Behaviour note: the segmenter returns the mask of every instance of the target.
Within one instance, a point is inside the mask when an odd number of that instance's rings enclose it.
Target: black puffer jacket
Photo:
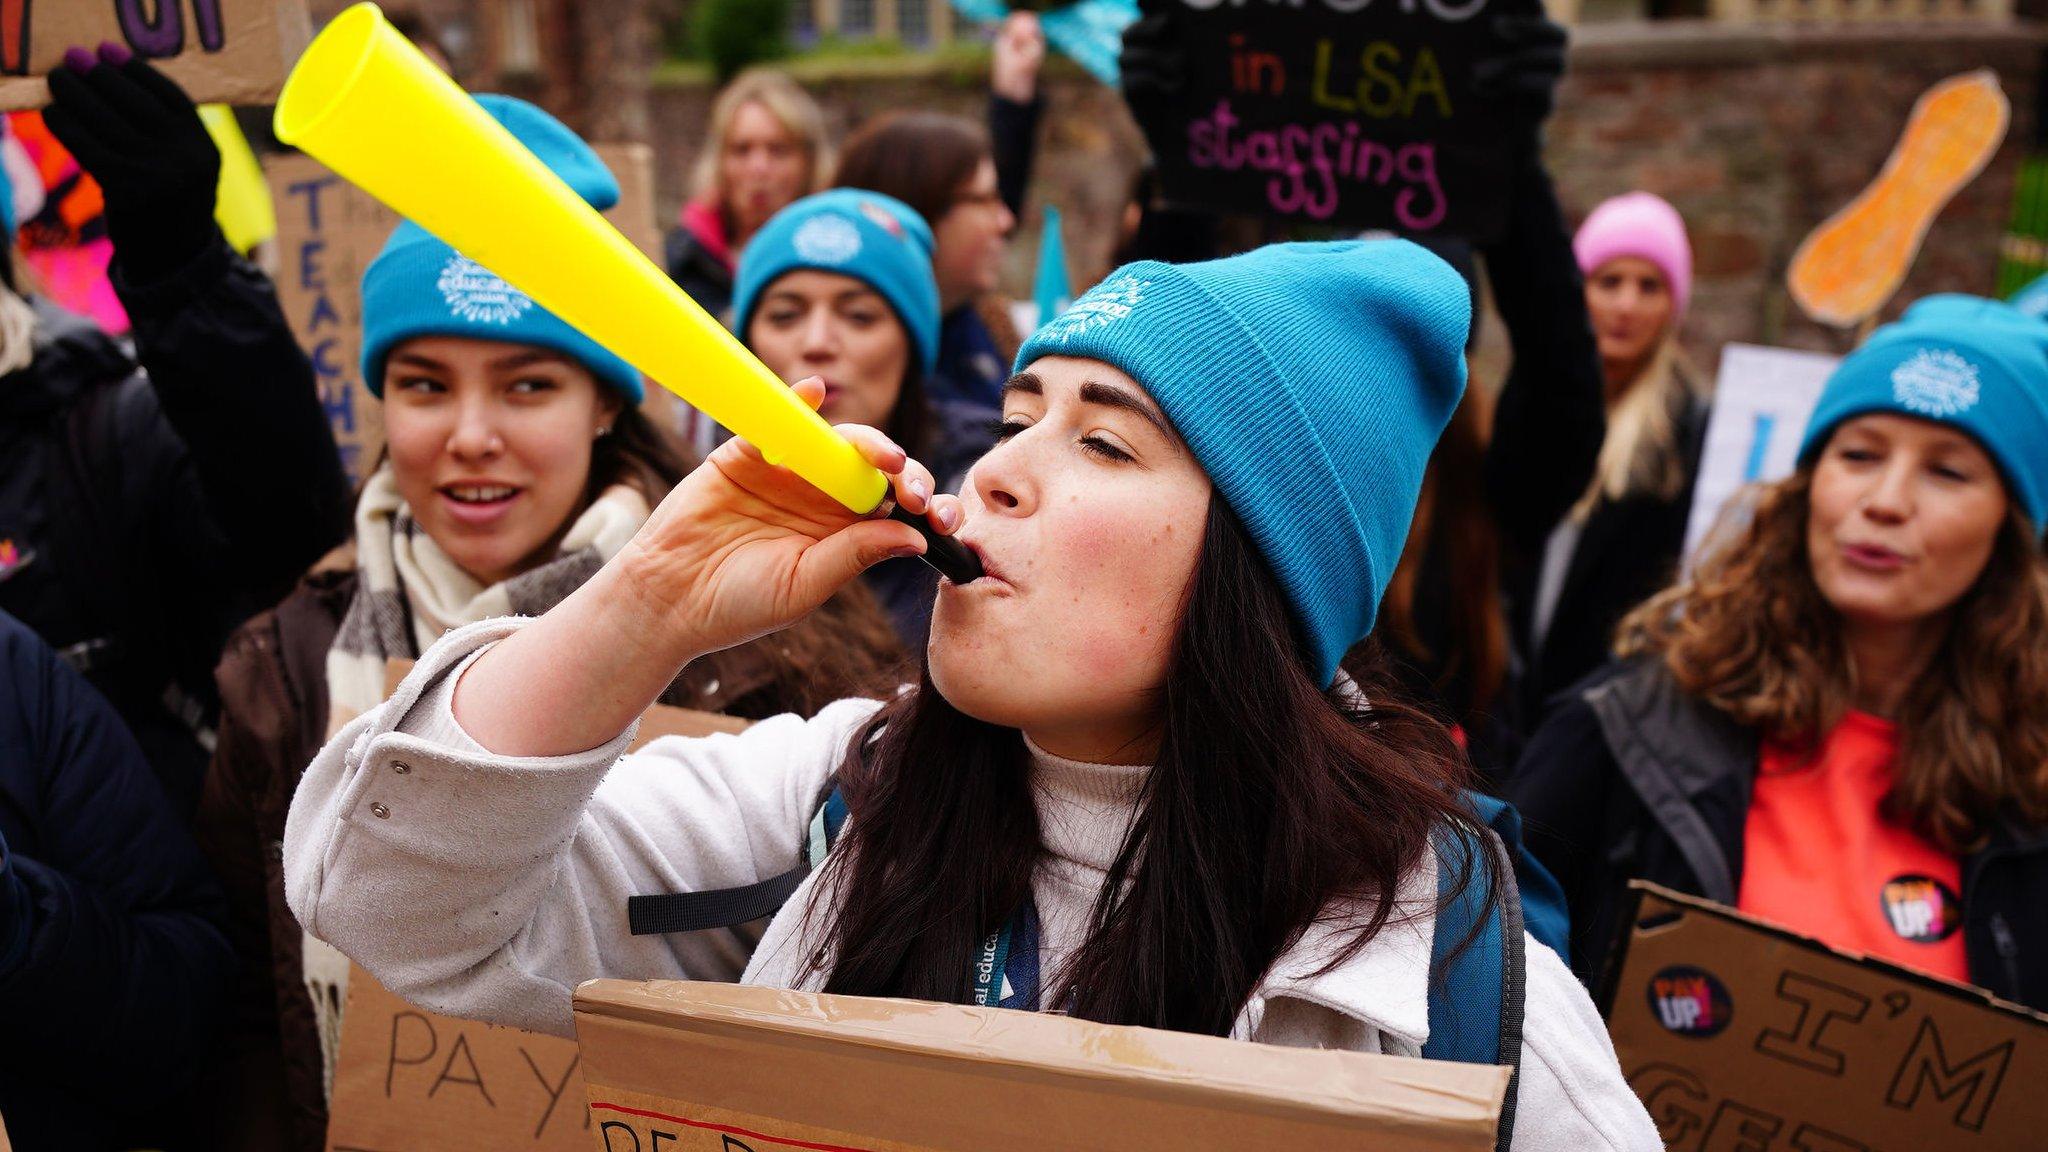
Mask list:
[[[1745,828],[1760,749],[1757,733],[1680,690],[1661,664],[1640,660],[1608,669],[1570,692],[1534,736],[1503,792],[1522,814],[1526,845],[1565,887],[1573,933],[1570,961],[1581,978],[1593,983],[1601,976],[1624,909],[1626,881],[1636,877],[1733,906],[1741,884]],[[1986,847],[1962,859],[1963,934],[1971,982],[2011,1001],[2048,1011],[2048,855],[2048,831],[2007,820],[1995,828]]]
[[[170,1147],[167,1118],[192,1088],[220,1027],[236,959],[222,930],[226,906],[192,839],[169,811],[150,768],[107,704],[26,628],[0,612],[0,1110],[16,1149]]]
[[[121,347],[85,320],[40,302],[35,360],[0,382],[0,608],[19,617],[89,677],[126,720],[181,815],[190,813],[208,757],[201,736],[216,712],[211,673],[232,628],[289,591],[297,577],[349,533],[349,493],[308,363],[286,323],[268,279],[219,243],[163,282],[137,287],[113,277],[132,320],[143,373]]]

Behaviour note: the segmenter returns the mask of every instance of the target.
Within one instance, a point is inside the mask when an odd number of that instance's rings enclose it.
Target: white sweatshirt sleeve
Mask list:
[[[1525,1001],[1522,1060],[1511,1152],[1661,1152],[1665,1144],[1647,1111],[1623,1075],[1604,1024],[1590,997],[1554,951],[1525,935]]]
[[[491,755],[463,732],[449,709],[454,684],[469,661],[525,622],[501,619],[458,629],[432,647],[388,702],[344,727],[315,758],[294,796],[283,845],[288,904],[309,932],[341,949],[392,991],[429,1010],[565,1035],[571,1033],[571,995],[577,983],[597,977],[732,979],[738,971],[712,933],[634,937],[627,928],[629,896],[741,886],[781,874],[798,864],[810,818],[854,731],[879,705],[867,700],[839,701],[808,721],[792,715],[766,720],[737,735],[662,739],[621,760],[633,730],[589,752],[564,757],[524,758]]]

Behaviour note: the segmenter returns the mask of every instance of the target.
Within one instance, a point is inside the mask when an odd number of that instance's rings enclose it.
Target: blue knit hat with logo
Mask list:
[[[1959,294],[1943,294],[1917,301],[1899,320],[1881,328],[1840,363],[1827,382],[1806,429],[1799,455],[1802,464],[1815,459],[1840,423],[1868,413],[1893,413],[1951,425],[1974,437],[1999,466],[2011,497],[2039,532],[2048,519],[2048,325],[2005,303]]]
[[[537,346],[564,354],[588,369],[599,382],[637,406],[645,397],[641,373],[480,265],[462,255],[412,222],[402,222],[365,272],[362,280],[363,376],[366,387],[381,399],[387,357],[396,346],[418,336],[453,336]],[[523,100],[484,93],[475,100],[591,205],[602,211],[616,204],[621,194],[617,180],[588,144],[549,114]]]
[[[743,338],[766,287],[790,271],[813,270],[847,275],[868,285],[887,301],[908,333],[924,371],[929,374],[937,363],[940,304],[932,263],[935,241],[929,226],[915,210],[893,197],[859,189],[835,189],[802,198],[779,212],[750,240],[738,259],[733,300],[734,330]]]
[[[1379,602],[1403,552],[1427,461],[1464,391],[1471,304],[1466,284],[1447,263],[1407,240],[1277,244],[1231,258],[1196,264],[1135,263],[1119,269],[1032,336],[1018,354],[1018,371],[1045,356],[1073,356],[1110,363],[1140,383],[1161,406],[1279,579],[1294,612],[1319,682],[1329,684],[1345,651],[1371,631]]]

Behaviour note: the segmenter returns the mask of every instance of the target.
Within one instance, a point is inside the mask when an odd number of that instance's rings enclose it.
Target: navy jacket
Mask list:
[[[1680,690],[1659,663],[1640,660],[1611,667],[1573,690],[1538,730],[1502,792],[1523,814],[1525,844],[1563,886],[1570,910],[1572,967],[1589,984],[1603,974],[1626,907],[1625,882],[1636,877],[1732,906],[1737,900],[1743,868],[1743,840],[1759,749],[1758,734]],[[2048,1010],[2048,854],[2048,831],[2008,818],[1993,828],[1987,845],[1962,859],[1963,936],[1971,983],[2038,1010]]]
[[[175,1111],[200,1072],[225,1005],[237,962],[221,927],[225,913],[222,896],[132,736],[108,703],[22,623],[0,611],[0,1111],[16,1149],[96,1149],[161,1143],[163,1117]]]

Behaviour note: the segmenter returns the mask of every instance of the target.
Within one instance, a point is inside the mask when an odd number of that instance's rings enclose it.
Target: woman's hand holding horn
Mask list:
[[[562,755],[583,751],[608,742],[648,708],[689,660],[788,627],[869,567],[891,557],[920,555],[925,543],[914,529],[896,521],[851,512],[787,469],[768,463],[753,446],[733,439],[719,448],[665,499],[627,547],[586,584],[551,611],[480,657],[465,673],[455,695],[456,717],[473,739],[502,755]],[[964,516],[957,497],[934,495],[931,473],[874,429],[848,425],[836,429],[889,478],[893,499],[950,535]],[[823,401],[824,385],[813,377],[794,386],[813,408]]]

